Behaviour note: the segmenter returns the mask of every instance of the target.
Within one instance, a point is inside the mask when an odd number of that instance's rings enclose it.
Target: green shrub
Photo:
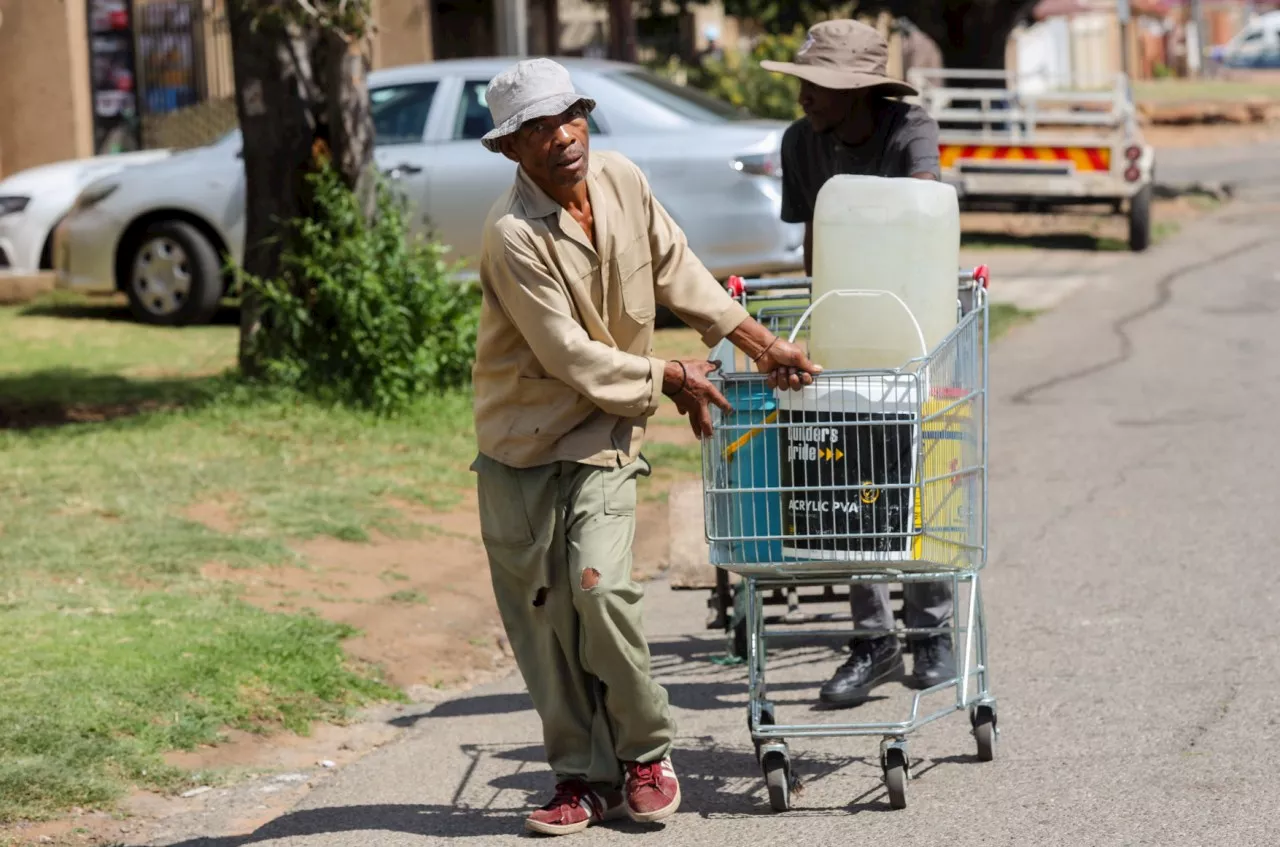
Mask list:
[[[436,243],[405,238],[405,215],[400,202],[383,183],[378,186],[376,213],[369,222],[361,215],[358,200],[330,167],[310,176],[316,198],[314,218],[294,221],[293,237],[283,259],[282,277],[269,281],[246,276],[242,280],[258,292],[262,306],[262,326],[256,336],[254,352],[264,380],[299,390],[323,400],[370,409],[380,414],[392,414],[424,394],[468,384],[475,349],[480,297],[478,286],[451,278],[452,268],[445,260],[445,249]]]
[[[803,43],[807,32],[802,28],[797,28],[791,34],[762,36],[748,54],[726,51],[722,60],[708,60],[700,67],[688,69],[688,82],[759,117],[786,120],[798,119],[802,113],[798,105],[799,81],[793,77],[766,71],[759,66],[763,60],[791,61]]]

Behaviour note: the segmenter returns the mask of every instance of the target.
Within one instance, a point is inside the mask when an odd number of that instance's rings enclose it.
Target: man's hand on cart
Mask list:
[[[708,375],[721,367],[719,362],[701,360],[680,360],[667,362],[664,374],[663,393],[672,398],[680,413],[689,417],[692,430],[699,439],[710,436],[713,430],[709,405],[714,404],[726,413],[733,413],[733,407],[718,389],[708,380]]]
[[[730,342],[752,360],[760,373],[768,374],[768,387],[796,390],[813,383],[813,376],[822,373],[822,367],[810,361],[801,347],[775,335],[761,323],[752,318],[747,318],[728,335]]]
[[[822,367],[810,361],[801,347],[784,339],[775,337],[755,363],[759,372],[769,374],[767,382],[770,387],[797,390],[813,383],[813,376],[822,372]]]

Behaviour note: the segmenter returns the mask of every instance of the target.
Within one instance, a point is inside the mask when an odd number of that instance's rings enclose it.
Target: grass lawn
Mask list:
[[[1215,102],[1239,101],[1257,98],[1270,99],[1280,99],[1280,73],[1271,80],[1248,81],[1214,80],[1184,80],[1178,79],[1133,81],[1134,97],[1139,103]]]
[[[0,313],[0,517],[0,822],[54,815],[70,807],[107,808],[132,785],[169,792],[211,780],[165,766],[162,753],[214,741],[225,727],[267,732],[282,728],[304,731],[312,720],[340,721],[361,704],[403,696],[379,680],[378,668],[356,665],[341,649],[351,630],[313,615],[271,614],[244,603],[234,589],[201,575],[205,565],[252,569],[297,559],[290,542],[323,535],[351,541],[416,531],[396,503],[451,508],[472,483],[468,465],[474,451],[469,395],[458,393],[429,398],[400,419],[386,420],[236,388],[221,373],[234,362],[235,315],[225,313],[214,326],[180,329],[150,328],[133,323],[122,306],[62,297]],[[647,451],[658,470],[647,483],[651,500],[672,479],[699,471],[698,446],[654,442]],[[706,355],[691,330],[661,332],[659,355]],[[190,507],[213,502],[223,505],[236,525],[221,532],[193,518]],[[1029,316],[999,305],[992,310],[993,334]],[[404,603],[420,602],[406,588]]]
[[[402,419],[388,422],[296,401],[226,391],[218,372],[232,363],[237,331],[230,325],[175,330],[144,327],[120,319],[119,308],[63,304],[27,310],[0,309],[0,407],[18,425],[44,420],[109,418],[138,407],[154,410],[87,424],[29,429],[0,428],[0,498],[7,505],[0,518],[0,735],[0,821],[52,814],[70,806],[105,807],[130,784],[165,789],[180,787],[190,778],[162,765],[160,753],[215,740],[221,728],[304,730],[313,719],[339,720],[359,703],[401,696],[377,681],[377,669],[353,666],[340,649],[349,629],[314,617],[267,614],[243,603],[225,586],[200,576],[206,563],[251,568],[290,559],[289,540],[326,534],[350,540],[411,530],[392,501],[450,506],[469,482],[470,402],[462,393],[434,398]],[[184,514],[189,505],[213,500],[225,503],[238,522],[235,532],[218,532]]]

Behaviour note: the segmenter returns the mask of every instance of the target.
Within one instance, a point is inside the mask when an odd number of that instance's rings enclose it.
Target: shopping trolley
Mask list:
[[[907,735],[954,712],[968,712],[980,761],[993,760],[998,731],[996,705],[990,686],[980,574],[987,561],[987,484],[988,272],[981,267],[959,275],[956,328],[930,351],[914,315],[901,299],[886,291],[833,291],[810,303],[809,278],[730,280],[730,290],[770,328],[794,341],[806,341],[809,317],[834,297],[880,298],[896,303],[904,331],[919,341],[920,355],[893,369],[824,371],[803,391],[772,390],[750,361],[725,341],[710,354],[723,366],[711,376],[734,408],[732,414],[713,409],[714,434],[703,442],[704,508],[711,563],[719,569],[716,591],[724,616],[731,592],[739,597],[749,681],[748,725],[774,810],[790,809],[793,778],[787,738],[881,736],[880,761],[891,807],[904,808],[910,771]],[[887,634],[905,637],[949,634],[956,648],[957,676],[914,694],[907,718],[895,722],[780,724],[767,690],[767,642],[775,637],[844,638]],[[943,629],[896,628],[891,631],[839,628],[779,630],[770,624],[838,620],[842,616],[796,615],[766,618],[765,598],[783,596],[794,613],[805,589],[820,589],[814,602],[832,602],[843,585],[951,581],[956,611]],[[948,693],[945,705],[926,712],[922,703]],[[728,589],[729,574],[739,577],[736,593]]]

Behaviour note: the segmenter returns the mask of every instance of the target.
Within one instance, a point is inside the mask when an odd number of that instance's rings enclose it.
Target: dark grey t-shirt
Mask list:
[[[833,133],[817,134],[805,117],[797,121],[785,131],[781,148],[783,179],[781,220],[790,223],[811,222],[817,193],[829,178],[838,174],[909,177],[917,173],[928,172],[940,178],[938,125],[921,107],[892,100],[883,100],[876,106],[880,110],[872,135],[860,145],[850,147],[840,142]]]

